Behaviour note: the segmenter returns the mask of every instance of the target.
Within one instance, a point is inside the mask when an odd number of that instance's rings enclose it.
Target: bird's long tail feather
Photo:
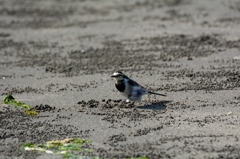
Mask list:
[[[163,96],[167,96],[165,94],[161,94],[149,91],[149,92],[147,93],[152,94]]]

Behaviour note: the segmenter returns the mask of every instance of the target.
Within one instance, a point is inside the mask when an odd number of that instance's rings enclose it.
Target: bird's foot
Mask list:
[[[131,101],[130,99],[126,99],[125,102],[125,108],[131,108],[135,107],[135,101]]]
[[[126,103],[129,103],[130,101],[130,99],[126,99]]]

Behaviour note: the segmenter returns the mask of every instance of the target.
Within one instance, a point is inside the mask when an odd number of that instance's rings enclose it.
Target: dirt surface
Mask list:
[[[0,0],[0,96],[2,101],[9,92],[18,100],[30,104],[41,112],[36,116],[28,116],[21,110],[9,105],[1,104],[0,111],[0,154],[0,158],[60,158],[62,157],[32,152],[24,152],[20,147],[28,142],[41,143],[51,140],[62,139],[69,137],[88,139],[93,142],[87,146],[94,152],[82,155],[110,158],[128,158],[132,157],[167,158],[240,158],[240,52],[240,2],[236,0],[220,0],[216,1],[202,0],[167,0],[157,1],[153,0],[131,1],[114,0],[110,1],[104,0],[88,1],[72,0],[66,1],[60,0],[52,1]],[[150,90],[167,94],[167,97],[151,96],[145,96],[142,101],[134,105],[124,103],[124,98],[115,90],[114,80],[109,77],[115,70],[120,70]]]

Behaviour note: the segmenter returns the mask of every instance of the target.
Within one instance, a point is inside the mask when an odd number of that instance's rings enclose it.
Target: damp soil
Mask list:
[[[23,151],[22,146],[28,142],[36,143],[43,143],[47,141],[64,139],[68,137],[87,139],[93,141],[87,146],[94,152],[81,154],[85,156],[96,156],[104,158],[127,158],[136,157],[161,158],[240,158],[239,134],[240,128],[240,36],[239,28],[240,20],[240,4],[238,0],[218,1],[197,0],[129,1],[116,0],[112,1],[62,1],[54,0],[48,1],[0,0],[0,95],[2,102],[7,94],[12,94],[16,100],[27,103],[40,112],[37,116],[28,116],[20,109],[1,103],[0,112],[1,129],[0,134],[0,158],[61,158],[61,156],[50,156],[40,153]],[[124,98],[116,91],[113,80],[110,76],[115,70],[120,70],[150,90],[161,93],[167,94],[167,97],[155,96],[145,96],[142,101],[133,103],[126,103]]]

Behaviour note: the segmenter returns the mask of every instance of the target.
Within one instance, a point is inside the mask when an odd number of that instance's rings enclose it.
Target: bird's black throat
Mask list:
[[[124,80],[118,80],[115,84],[116,87],[118,91],[123,92],[124,92],[126,86],[125,85]]]

